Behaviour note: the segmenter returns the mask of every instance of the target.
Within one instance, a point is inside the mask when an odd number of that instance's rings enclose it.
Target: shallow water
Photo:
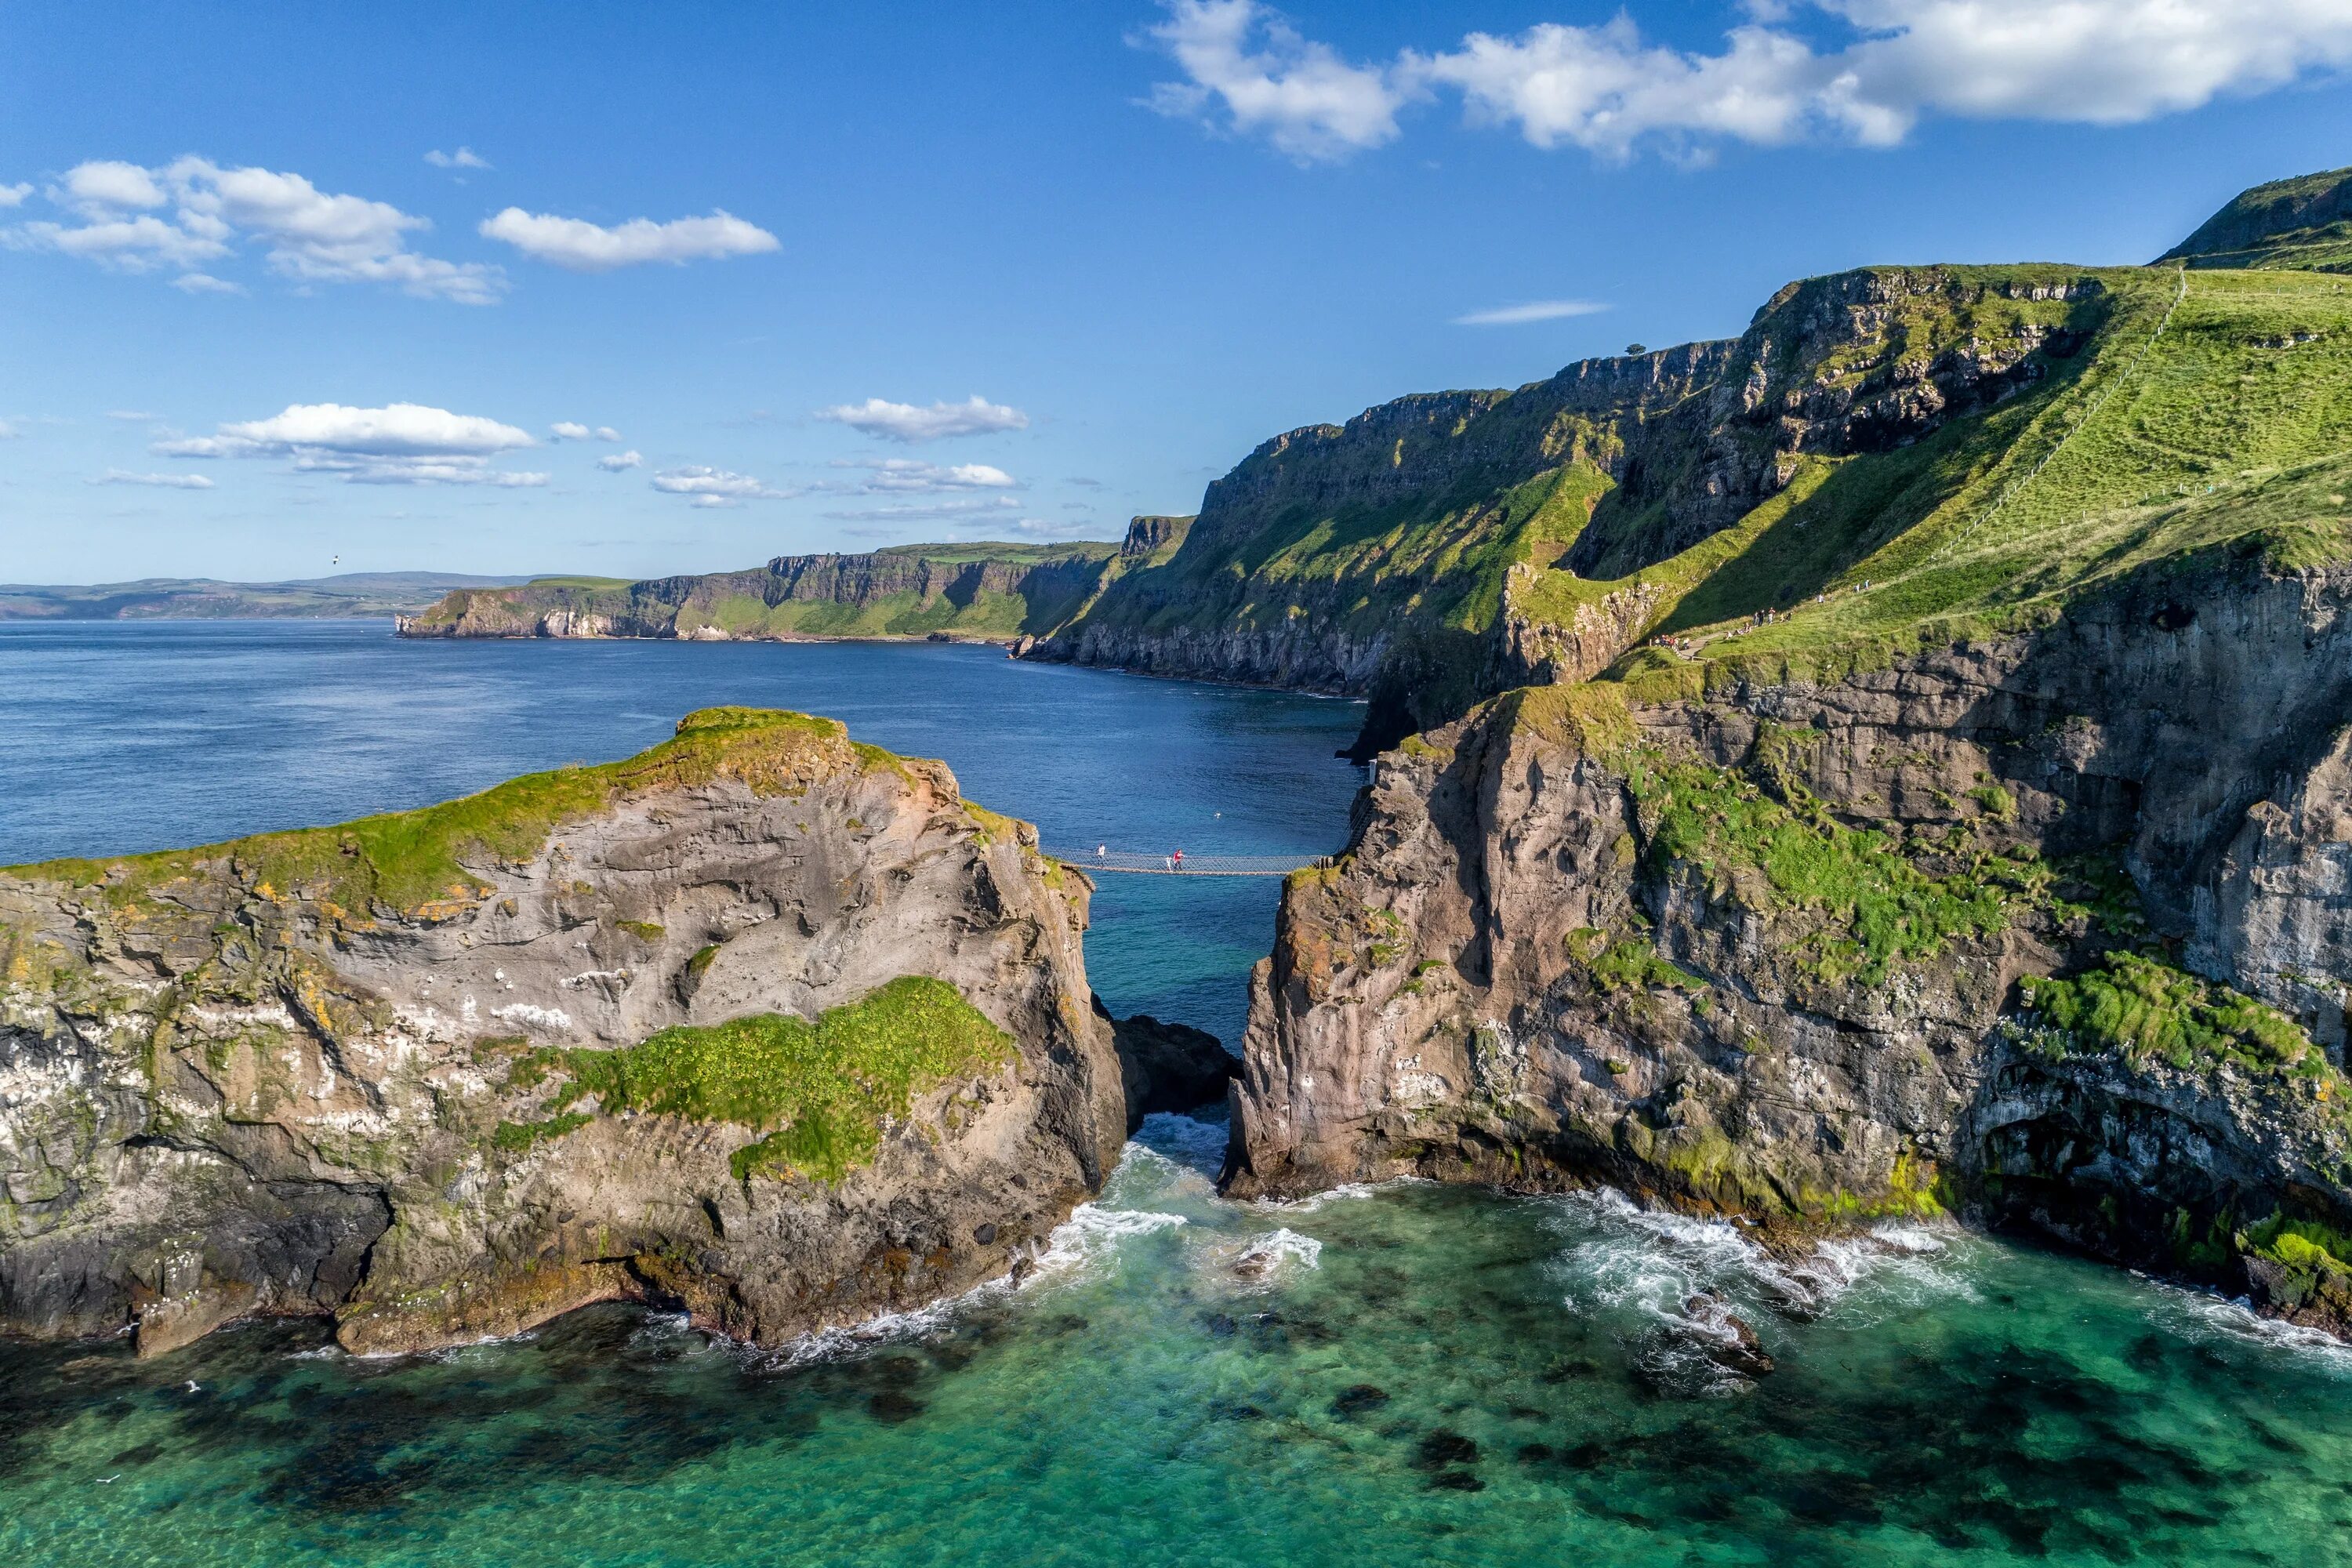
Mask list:
[[[984,1564],[2328,1563],[2344,1560],[2352,1515],[2352,1358],[2214,1301],[2013,1244],[1913,1226],[1776,1264],[1730,1226],[1644,1213],[1611,1193],[1530,1199],[1419,1184],[1350,1190],[1286,1206],[1226,1204],[1210,1187],[1223,1128],[1159,1116],[1034,1278],[877,1331],[761,1354],[713,1342],[663,1315],[597,1308],[515,1340],[419,1358],[355,1361],[309,1325],[247,1325],[145,1365],[121,1344],[0,1348],[0,1562],[30,1563]],[[781,701],[837,713],[882,743],[947,754],[977,798],[1081,834],[1187,835],[1225,808],[1234,850],[1328,848],[1356,775],[1328,755],[1354,722],[1346,706],[1014,666],[965,650],[429,645],[442,659],[369,666],[386,648],[350,632],[140,628],[27,655],[0,631],[0,858],[177,841],[450,794],[527,765],[623,753],[660,735],[667,710],[715,700]],[[1146,879],[1129,902],[1107,878],[1088,962],[1115,1004],[1164,995],[1170,1016],[1232,1025],[1245,961],[1263,950],[1273,884]],[[1757,1381],[1727,1376],[1676,1322],[1702,1290],[1755,1326],[1780,1370]],[[315,667],[327,697],[285,697]],[[125,716],[153,703],[156,739]]]
[[[2233,1310],[2077,1262],[1948,1233],[1895,1231],[1806,1279],[1811,1320],[1776,1311],[1792,1282],[1730,1228],[1644,1215],[1611,1194],[1520,1200],[1432,1185],[1398,1185],[1280,1208],[1227,1205],[1209,1189],[1219,1129],[1156,1117],[1103,1197],[1062,1232],[1052,1265],[1017,1293],[996,1289],[879,1335],[776,1355],[739,1351],[656,1314],[593,1309],[520,1340],[381,1363],[344,1357],[311,1328],[249,1325],[147,1366],[119,1347],[16,1350],[0,1361],[0,1550],[15,1561],[64,1564],[271,1562],[577,1563],[1713,1563],[2331,1561],[2351,1522],[2352,1369],[2340,1352],[2294,1347]],[[1709,1377],[1659,1327],[1698,1288],[1722,1292],[1759,1328],[1781,1370],[1756,1384]]]

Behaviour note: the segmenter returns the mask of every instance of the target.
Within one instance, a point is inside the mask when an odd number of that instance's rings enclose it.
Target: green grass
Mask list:
[[[1696,868],[1717,892],[1738,894],[1759,907],[1817,910],[1827,921],[1804,951],[1807,966],[1828,981],[1879,984],[1895,965],[1937,956],[1955,937],[1994,934],[2006,928],[2013,903],[2031,890],[2032,879],[2018,863],[1996,856],[1943,855],[1950,868],[1927,870],[1881,832],[1847,826],[1787,778],[1774,779],[1775,794],[1749,773],[1639,753],[1626,759],[1630,789],[1657,820],[1649,851],[1661,866],[1685,865]]]
[[[1667,989],[1696,993],[1706,991],[1708,983],[1677,965],[1659,952],[1648,940],[1636,937],[1612,942],[1605,932],[1586,927],[1571,933],[1568,940],[1571,953],[1584,963],[1595,984],[1604,991],[1634,991]]]
[[[914,1096],[940,1083],[1005,1065],[1015,1059],[1014,1043],[944,981],[909,975],[891,982],[855,1003],[827,1010],[815,1021],[765,1013],[711,1026],[676,1026],[621,1050],[542,1049],[518,1062],[511,1081],[528,1089],[551,1078],[564,1080],[540,1122],[501,1124],[494,1141],[517,1152],[587,1122],[588,1114],[569,1108],[592,1097],[601,1116],[635,1112],[743,1126],[763,1134],[730,1157],[734,1176],[798,1174],[831,1184],[875,1158],[885,1121],[907,1117]]]
[[[610,577],[581,574],[561,574],[532,578],[524,587],[530,589],[576,589],[594,592],[624,590],[631,585],[631,580]]]
[[[2035,1016],[2035,1041],[2074,1054],[2114,1055],[2138,1065],[2158,1059],[2182,1070],[2205,1070],[2225,1063],[2256,1075],[2290,1071],[2326,1079],[2336,1074],[2325,1055],[2291,1018],[2264,1004],[2147,955],[2118,950],[2106,955],[2101,966],[2068,979],[2029,977],[2020,983],[2026,1005]]]
[[[1651,695],[1689,694],[1727,679],[1828,679],[1923,647],[2039,624],[2068,604],[2149,570],[2220,560],[2219,549],[2250,540],[2273,565],[2315,564],[2352,555],[2345,494],[2352,484],[2352,293],[2342,279],[2298,273],[2193,272],[2160,338],[2155,331],[2182,283],[2176,271],[2146,269],[2110,278],[2114,304],[2097,340],[2069,367],[1990,413],[1955,421],[1910,448],[1840,459],[1803,459],[1787,489],[1728,531],[1623,578],[1591,581],[1556,570],[1528,586],[1517,604],[1532,616],[1566,625],[1580,606],[1642,587],[1658,601],[1644,629],[1696,640],[1689,656],[1645,650],[1612,672]]]
[[[688,714],[672,739],[624,762],[524,775],[458,801],[329,826],[258,835],[217,845],[109,859],[66,859],[4,868],[14,877],[100,887],[112,902],[127,905],[208,868],[229,866],[262,898],[300,897],[357,919],[379,906],[409,912],[445,900],[465,900],[489,891],[467,863],[521,861],[540,852],[558,826],[603,813],[622,799],[735,778],[762,795],[794,793],[834,773],[895,763],[887,754],[852,745],[839,721],[778,710],[719,707]]]

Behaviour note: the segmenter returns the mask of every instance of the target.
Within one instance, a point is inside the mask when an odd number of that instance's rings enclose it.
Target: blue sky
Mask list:
[[[1203,485],[1269,435],[1420,389],[1524,384],[1580,356],[1736,332],[1780,281],[1868,261],[2147,260],[2246,184],[2352,162],[2352,0],[1832,0],[1828,4],[1365,4],[1125,0],[1055,5],[97,5],[7,2],[0,28],[0,581],[81,582],[163,574],[272,579],[360,569],[657,574],[746,566],[776,553],[940,539],[1115,537],[1130,512],[1193,510]]]

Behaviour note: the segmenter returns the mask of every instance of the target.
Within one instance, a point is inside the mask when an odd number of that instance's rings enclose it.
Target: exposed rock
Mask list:
[[[1129,1133],[1139,1128],[1145,1116],[1156,1112],[1184,1112],[1223,1101],[1239,1068],[1238,1061],[1213,1035],[1180,1024],[1164,1024],[1144,1014],[1114,1022],[1115,1041],[1126,1088]]]
[[[622,1298],[681,1303],[704,1325],[762,1342],[939,1299],[1014,1268],[1101,1181],[1121,1148],[1127,1111],[1109,1027],[1096,1016],[1079,954],[1089,883],[1038,857],[1034,829],[965,804],[946,767],[853,745],[835,722],[740,709],[689,715],[676,740],[627,763],[530,777],[450,806],[167,855],[14,868],[0,883],[0,1330],[47,1336],[107,1332],[136,1319],[142,1354],[183,1343],[238,1312],[333,1314],[352,1350],[403,1351],[518,1330],[589,1301]]]
[[[2105,1256],[2267,1295],[2274,1310],[2334,1321],[2331,1289],[2352,1300],[2352,1123],[2341,1059],[2352,949],[2345,919],[2346,715],[2352,703],[2352,571],[2271,572],[2242,563],[2214,566],[2196,589],[2194,617],[2167,616],[2179,574],[2077,604],[2043,631],[1905,658],[1834,682],[1731,688],[1689,700],[1632,702],[1612,683],[1518,691],[1381,758],[1351,854],[1286,886],[1274,956],[1258,964],[1234,1109],[1231,1191],[1290,1194],[1402,1173],[1543,1188],[1603,1179],[1698,1212],[1743,1214],[1784,1233],[1948,1208],[2034,1227]],[[2308,1246],[2276,1228],[2290,1220],[2320,1227]],[[2291,1291],[2278,1263],[2304,1259]]]

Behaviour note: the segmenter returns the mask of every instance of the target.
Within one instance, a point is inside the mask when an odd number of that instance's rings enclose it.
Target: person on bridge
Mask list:
[[[1171,869],[1181,872],[1182,868],[1183,853],[1180,847],[1173,851],[1171,858]]]

